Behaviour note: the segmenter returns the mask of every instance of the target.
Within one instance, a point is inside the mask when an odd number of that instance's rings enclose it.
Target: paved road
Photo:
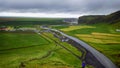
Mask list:
[[[72,39],[73,43],[76,43],[75,45],[73,44],[75,47],[77,47],[79,50],[82,47],[86,50],[87,53],[86,53],[84,61],[86,61],[87,64],[89,64],[95,67],[95,68],[117,68],[115,64],[105,56],[104,55],[84,42],[74,37],[70,36],[60,31],[54,29],[50,29],[50,28],[43,28],[52,31],[52,32],[56,32],[67,38],[68,39],[71,41]],[[72,44],[72,43],[71,43]]]

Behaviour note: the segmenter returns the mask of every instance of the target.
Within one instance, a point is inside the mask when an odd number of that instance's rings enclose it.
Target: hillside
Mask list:
[[[115,24],[119,22],[120,22],[120,11],[118,11],[113,13],[112,13],[108,15],[91,15],[79,17],[78,23],[81,24],[89,24],[102,23]]]
[[[106,16],[105,15],[105,20],[108,22],[112,23],[116,23],[120,22],[120,11],[116,11],[118,12],[115,12]]]
[[[92,24],[99,21],[100,22],[101,22],[104,16],[105,15],[87,15],[89,16],[85,16],[79,17],[78,22],[80,24]]]

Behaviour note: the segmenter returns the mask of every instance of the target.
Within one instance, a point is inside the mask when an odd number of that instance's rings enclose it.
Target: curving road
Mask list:
[[[55,29],[45,28],[47,27],[42,27],[42,28],[52,32],[53,34],[57,35],[59,39],[66,40],[66,39],[68,40],[64,42],[67,42],[75,47],[82,52],[84,56],[80,57],[82,61],[85,61],[87,63],[85,64],[91,65],[95,68],[117,68],[115,64],[109,59],[101,53],[87,44],[84,42],[74,37],[68,35],[62,32]]]

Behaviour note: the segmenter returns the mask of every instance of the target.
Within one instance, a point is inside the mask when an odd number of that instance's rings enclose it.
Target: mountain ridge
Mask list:
[[[117,11],[107,15],[90,15],[79,17],[78,22],[80,24],[90,24],[103,23],[112,24],[119,23],[120,21],[120,10],[118,11]]]

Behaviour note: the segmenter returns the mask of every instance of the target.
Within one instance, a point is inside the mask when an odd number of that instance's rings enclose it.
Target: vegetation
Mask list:
[[[81,54],[77,49],[68,44],[63,42],[63,43],[52,35],[51,33],[47,33],[39,34],[40,35],[33,33],[26,33],[22,32],[17,33],[13,32],[1,32],[0,39],[0,57],[0,68],[17,68],[26,66],[24,67],[27,68],[47,68],[45,67],[54,68],[80,68],[81,66],[81,61],[73,55],[68,51],[57,44],[53,41],[54,40],[56,40],[58,42],[62,45],[63,45],[72,51],[73,51],[78,55],[80,56]],[[50,38],[52,38],[53,40],[51,40]]]
[[[113,24],[120,22],[120,11],[119,11],[112,13],[108,15],[91,15],[79,17],[79,21],[78,19],[79,24],[93,24],[98,23],[96,24],[100,23],[104,23]]]
[[[116,27],[112,26],[114,25],[104,24],[95,24],[93,25],[86,25],[70,26],[65,28],[65,27],[60,29],[62,31],[72,36],[79,38],[79,39],[84,41],[99,51],[105,55],[109,58],[119,67],[120,61],[118,58],[120,57],[120,50],[119,52],[120,48],[119,46],[120,44],[120,32],[116,32]],[[60,28],[60,26],[58,27]]]
[[[0,20],[0,25],[55,25],[62,24],[66,24],[66,23],[62,21],[65,19],[61,18],[24,18],[20,17],[22,18],[17,17],[19,18],[11,17],[1,17]]]
[[[120,29],[120,25],[119,27],[120,22],[119,15],[120,17],[119,12],[117,12],[106,16],[102,15],[88,16],[84,16],[79,18],[79,24],[81,25],[72,26],[65,25],[63,24],[67,24],[62,21],[65,19],[61,18],[11,18],[6,18],[4,17],[0,18],[0,29],[1,27],[0,36],[0,68],[45,68],[81,68],[81,61],[73,55],[70,51],[75,53],[76,55],[81,56],[81,53],[74,47],[67,43],[63,42],[57,38],[54,37],[51,33],[47,32],[39,33],[37,34],[32,31],[33,32],[29,31],[19,30],[16,29],[23,28],[37,28],[37,30],[40,30],[39,25],[52,25],[52,28],[55,28],[60,30],[64,32],[69,35],[79,38],[79,39],[84,41],[102,53],[112,60],[116,65],[120,66],[120,59],[119,61],[120,53],[120,46],[119,48],[120,42],[120,32],[117,32],[116,29]],[[6,29],[7,28],[14,30],[15,28],[15,31],[2,31],[2,29]],[[68,50],[64,49],[67,48],[70,50],[69,52]],[[88,66],[87,66],[87,68],[92,68]],[[84,21],[84,24],[80,24],[83,23]],[[60,46],[63,45],[64,47]],[[93,24],[96,23],[98,24]],[[90,25],[85,25],[88,24]]]
[[[8,49],[15,48],[24,47],[35,46],[38,45],[36,46],[41,45],[44,44],[42,45],[49,43],[47,42],[46,41],[46,40],[40,36],[34,33],[28,33],[30,34],[24,33],[0,33],[0,44],[1,44],[0,48],[1,46],[0,50]]]
[[[69,27],[69,25],[57,25],[59,26],[54,25],[56,26],[51,26],[51,28],[55,29],[53,28],[57,29],[60,29]]]

